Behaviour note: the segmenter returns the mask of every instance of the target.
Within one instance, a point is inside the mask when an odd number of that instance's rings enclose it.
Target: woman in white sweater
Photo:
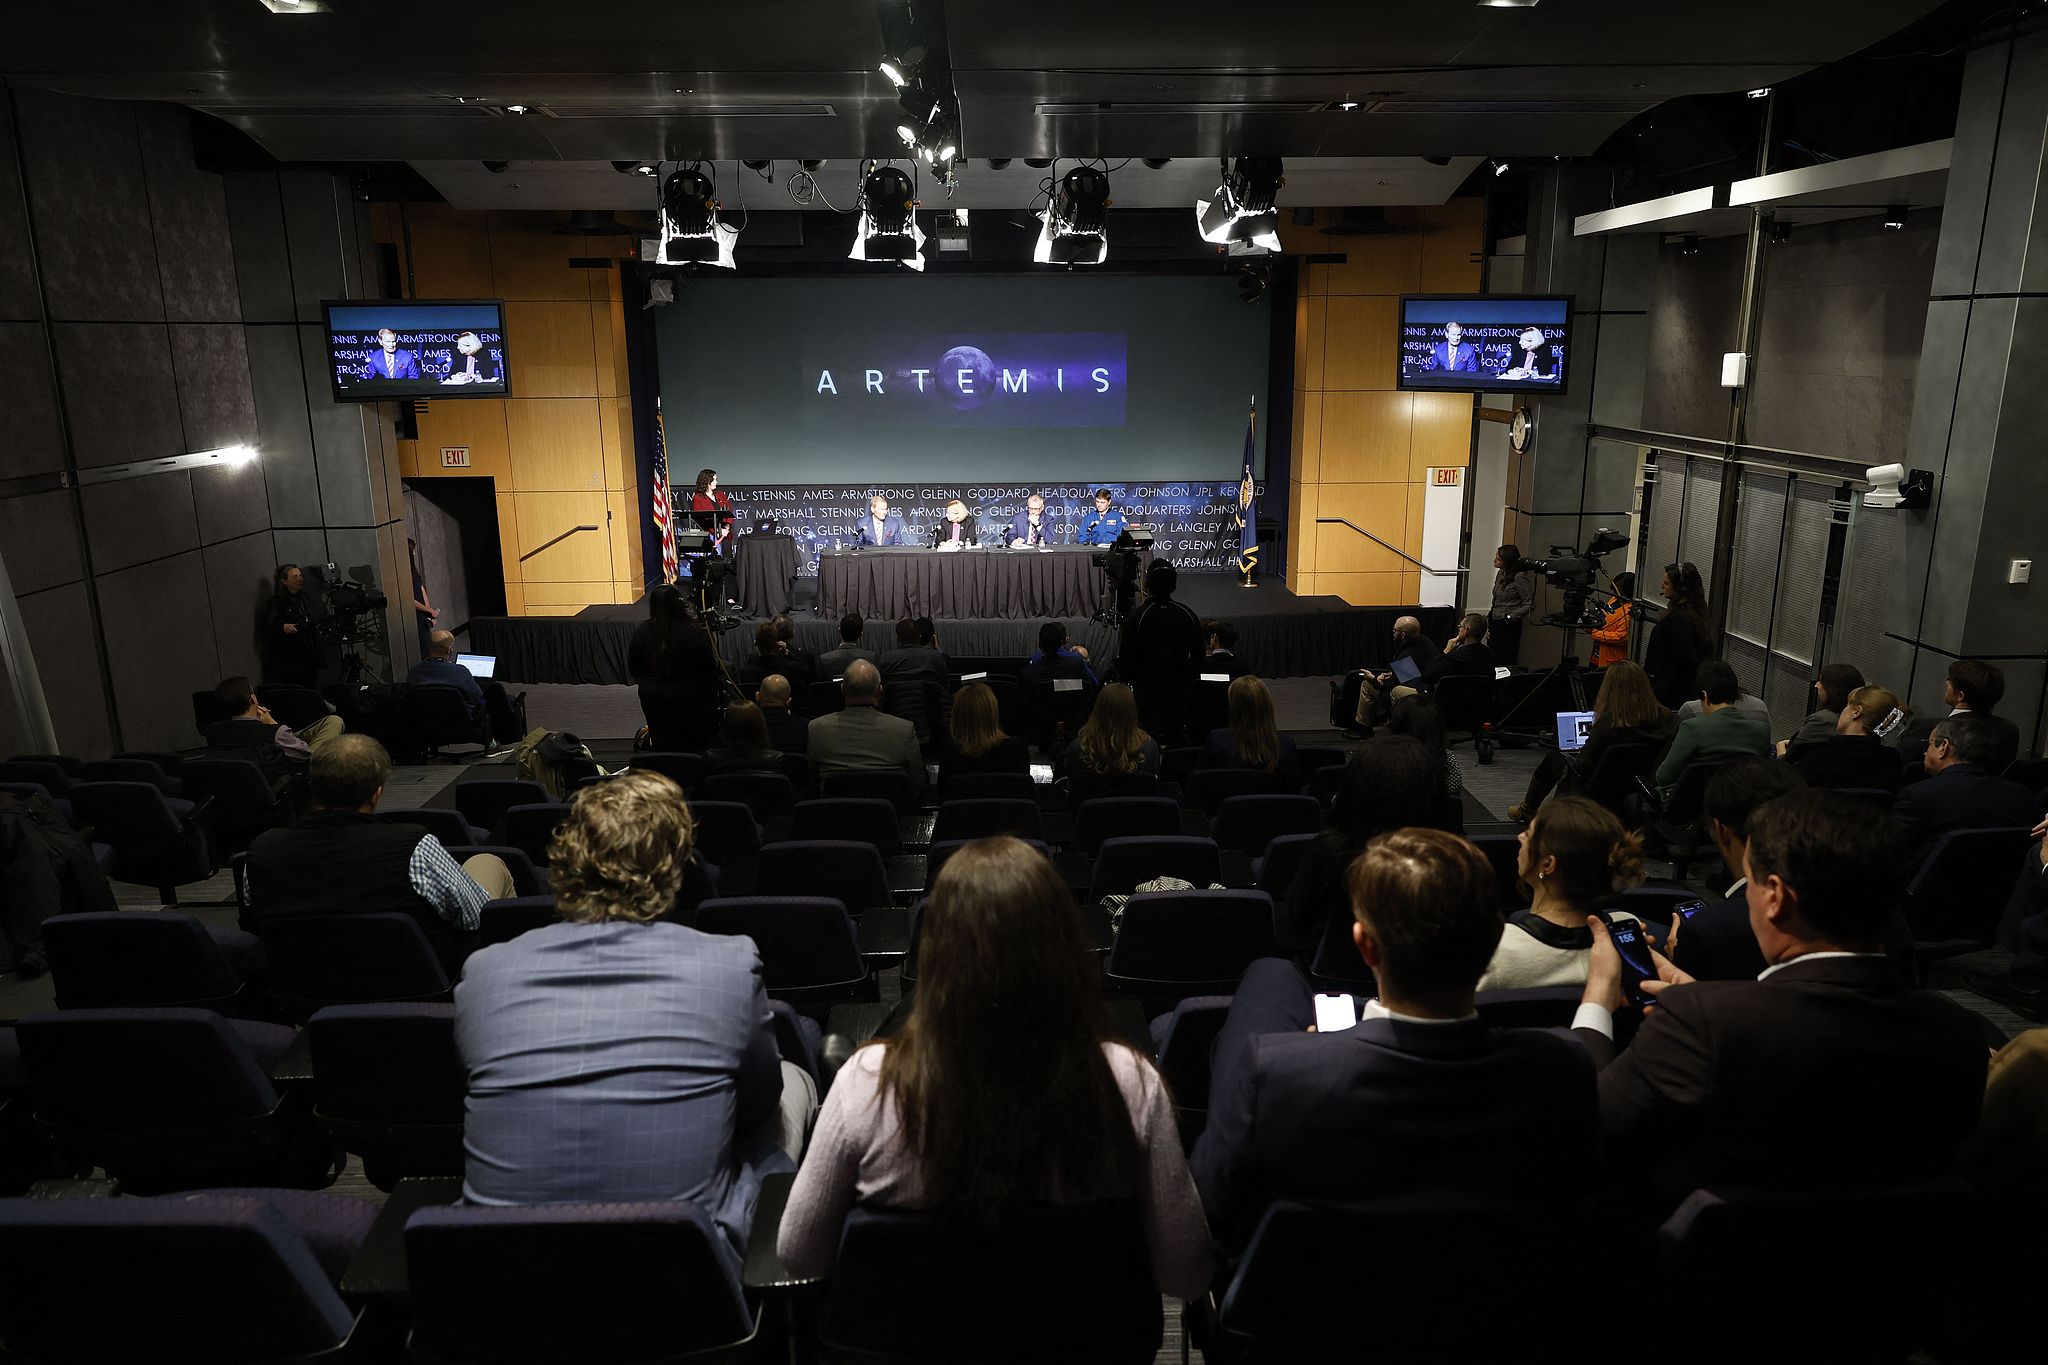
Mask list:
[[[1490,965],[1478,984],[1480,991],[1584,984],[1593,937],[1585,922],[1593,909],[1616,892],[1639,883],[1642,876],[1642,844],[1610,811],[1585,797],[1555,797],[1541,807],[1521,836],[1517,872],[1533,898],[1531,908],[1512,914]]]
[[[949,858],[932,887],[919,928],[920,983],[908,1016],[892,1038],[857,1050],[835,1078],[779,1226],[778,1252],[791,1271],[808,1277],[830,1272],[847,1212],[857,1203],[952,1210],[992,1231],[1035,1200],[1077,1204],[1134,1197],[1144,1224],[1160,1292],[1192,1299],[1206,1290],[1213,1268],[1207,1225],[1180,1145],[1172,1101],[1149,1059],[1112,1036],[1103,1005],[1099,972],[1070,895],[1051,862],[1015,838],[977,840]]]

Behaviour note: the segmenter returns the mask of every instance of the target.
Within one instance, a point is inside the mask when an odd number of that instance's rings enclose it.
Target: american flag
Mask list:
[[[679,565],[675,532],[675,522],[667,471],[663,416],[657,408],[652,457],[651,515],[660,536],[662,566],[665,583],[673,584],[679,580]]]

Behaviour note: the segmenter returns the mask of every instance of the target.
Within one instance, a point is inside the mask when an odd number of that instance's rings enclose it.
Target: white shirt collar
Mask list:
[[[1365,1002],[1360,1015],[1361,1021],[1383,1018],[1409,1024],[1422,1025],[1439,1025],[1465,1023],[1480,1018],[1475,1010],[1455,1019],[1425,1018],[1393,1012],[1385,1007],[1376,997]]]
[[[1882,958],[1887,955],[1880,953],[1863,953],[1843,951],[1815,951],[1767,967],[1756,979],[1760,981],[1767,979],[1775,973],[1796,963],[1843,958]]]
[[[1731,897],[1737,893],[1745,890],[1747,880],[1746,876],[1735,880],[1729,887],[1725,895]]]

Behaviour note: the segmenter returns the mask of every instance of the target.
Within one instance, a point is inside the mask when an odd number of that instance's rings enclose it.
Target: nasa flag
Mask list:
[[[1239,533],[1238,570],[1249,579],[1258,565],[1259,548],[1257,530],[1257,510],[1254,468],[1256,408],[1254,399],[1247,427],[1235,518]]]

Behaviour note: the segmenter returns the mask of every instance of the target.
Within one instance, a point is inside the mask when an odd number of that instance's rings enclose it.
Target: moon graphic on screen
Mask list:
[[[945,352],[940,363],[940,385],[949,396],[954,407],[963,409],[977,407],[986,396],[994,392],[996,368],[990,357],[981,349],[970,346],[956,346]],[[961,383],[962,371],[970,375],[966,386]]]

